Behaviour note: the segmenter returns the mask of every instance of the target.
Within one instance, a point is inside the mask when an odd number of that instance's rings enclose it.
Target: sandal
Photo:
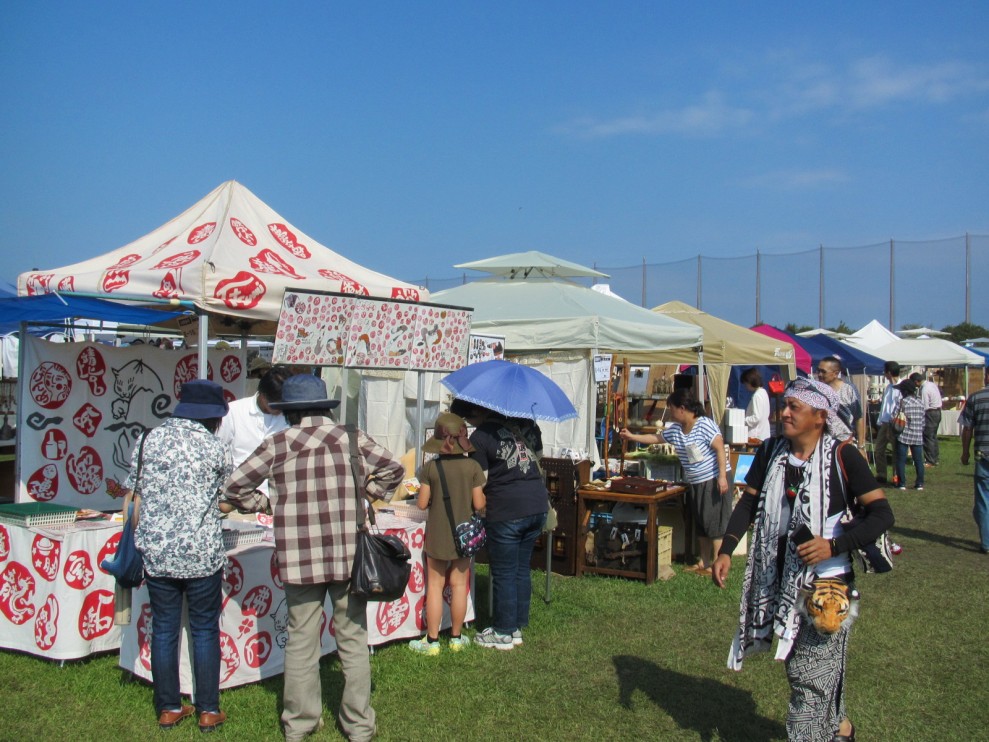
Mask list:
[[[833,737],[833,742],[855,742],[855,729],[854,724],[850,723],[850,730],[847,735],[837,734]]]

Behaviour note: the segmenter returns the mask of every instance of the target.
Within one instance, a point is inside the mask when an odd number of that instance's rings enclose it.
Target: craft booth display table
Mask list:
[[[114,624],[114,579],[98,567],[101,561],[115,553],[122,529],[120,521],[84,521],[56,528],[32,528],[0,523],[0,648],[20,651],[51,660],[76,660],[98,652],[120,650],[119,666],[150,682],[150,642],[153,630],[146,586],[133,591],[131,624],[121,627]],[[229,550],[224,575],[224,599],[221,618],[221,688],[227,688],[256,681],[282,673],[286,636],[287,612],[272,542],[264,542]],[[370,646],[421,636],[424,630],[425,578],[424,523],[379,513],[378,528],[401,538],[411,550],[413,567],[406,593],[399,600],[388,603],[368,602],[367,619]],[[184,693],[193,692],[188,630],[181,637],[181,685]],[[324,607],[322,655],[335,652],[331,605]],[[474,621],[473,573],[470,580],[466,621]],[[445,589],[443,628],[450,627],[449,588]]]
[[[273,544],[265,542],[229,551],[224,576],[224,597],[220,625],[221,659],[221,688],[235,687],[280,674],[283,670],[285,645],[287,638],[287,609]],[[369,602],[367,609],[368,645],[375,646],[398,640],[419,637],[424,631],[425,583],[424,524],[379,513],[376,520],[380,530],[400,537],[410,549],[413,567],[406,593],[399,600],[388,603]],[[119,666],[146,680],[151,681],[150,648],[153,628],[146,586],[132,593],[132,621],[123,629]],[[180,638],[180,684],[183,693],[193,693],[190,641],[186,627]],[[336,651],[331,604],[328,599],[324,609],[321,633],[321,652],[323,656]],[[471,574],[466,621],[474,621],[473,578]],[[446,587],[442,629],[450,626],[449,591]]]
[[[577,515],[579,527],[577,543],[576,577],[586,573],[610,575],[642,579],[649,585],[657,579],[659,548],[659,503],[680,497],[687,491],[683,485],[667,484],[663,489],[649,494],[641,494],[583,487],[578,490]],[[594,529],[591,523],[593,503],[624,503],[645,509],[646,517],[644,524],[622,524],[623,528],[644,529],[645,543],[645,557],[641,569],[598,566],[589,563],[587,549],[587,537]],[[608,528],[598,528],[597,533],[604,533]]]
[[[94,653],[117,649],[120,643],[120,628],[114,625],[114,579],[98,567],[100,561],[115,553],[121,532],[121,524],[108,521],[84,521],[69,527],[32,528],[0,522],[0,647],[20,651],[53,660],[79,659]]]

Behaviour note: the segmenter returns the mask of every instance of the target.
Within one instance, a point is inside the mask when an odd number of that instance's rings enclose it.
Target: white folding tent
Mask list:
[[[506,351],[522,362],[536,367],[559,384],[568,394],[580,413],[577,419],[557,424],[540,422],[546,450],[568,447],[583,450],[595,457],[595,422],[596,388],[593,372],[593,357],[598,354],[655,353],[670,350],[688,350],[701,345],[702,331],[696,326],[652,312],[623,300],[579,285],[545,279],[514,280],[483,280],[434,294],[433,301],[474,308],[472,330],[475,334],[504,336]]]
[[[273,335],[285,288],[304,288],[424,302],[429,297],[426,289],[411,285],[364,267],[327,248],[283,218],[239,182],[227,181],[175,218],[133,242],[99,256],[72,265],[20,274],[17,291],[21,296],[53,292],[183,302],[212,317],[212,325],[242,328],[256,335]]]

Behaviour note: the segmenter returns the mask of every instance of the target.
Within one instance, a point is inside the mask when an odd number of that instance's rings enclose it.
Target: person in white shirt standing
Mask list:
[[[900,364],[894,361],[887,361],[884,366],[884,375],[889,383],[883,394],[877,423],[878,427],[874,450],[876,474],[876,481],[882,484],[887,483],[888,454],[887,447],[892,447],[895,451],[896,439],[892,426],[892,419],[896,412],[902,395],[896,386],[899,382]]]
[[[937,434],[942,415],[942,397],[937,384],[932,379],[926,379],[919,373],[914,373],[909,376],[920,388],[920,394],[925,410],[925,422],[923,436],[923,443],[925,466],[929,468],[939,465],[939,446]]]
[[[771,436],[770,416],[770,402],[768,394],[763,387],[763,380],[758,368],[749,368],[742,373],[741,380],[745,387],[753,393],[746,408],[746,416],[744,420],[747,428],[747,436],[750,440],[754,439],[760,442],[767,439]]]
[[[234,468],[238,466],[252,454],[265,438],[289,427],[282,412],[271,407],[270,403],[279,403],[282,399],[282,384],[294,373],[286,366],[273,366],[265,372],[259,381],[256,394],[230,403],[229,412],[223,419],[217,434],[220,441],[230,447]],[[267,481],[259,489],[267,495]]]

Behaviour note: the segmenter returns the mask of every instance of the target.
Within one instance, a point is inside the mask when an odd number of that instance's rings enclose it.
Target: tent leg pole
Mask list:
[[[424,410],[425,380],[424,371],[418,369],[417,374],[417,394],[416,413],[415,436],[414,442],[415,456],[413,467],[413,471],[406,476],[415,477],[422,460],[422,449],[424,426]]]
[[[547,605],[551,603],[551,574],[552,556],[554,536],[554,531],[547,531],[544,533],[546,540],[545,546],[546,550],[546,580],[544,601]]]
[[[207,355],[208,347],[208,335],[209,329],[208,316],[205,312],[201,312],[198,316],[199,321],[198,358],[198,375],[199,379],[207,379],[208,365]]]

